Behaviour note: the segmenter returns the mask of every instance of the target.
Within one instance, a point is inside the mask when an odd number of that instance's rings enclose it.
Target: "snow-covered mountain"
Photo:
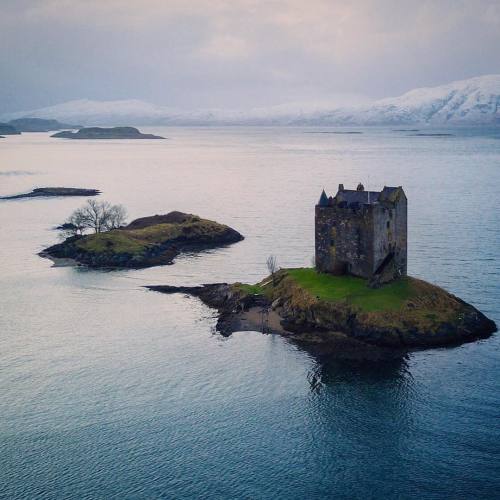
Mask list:
[[[415,89],[395,98],[388,98],[352,106],[340,106],[292,104],[246,110],[211,110],[185,111],[156,105],[138,100],[103,101],[77,100],[35,110],[2,115],[2,120],[24,117],[53,118],[61,121],[81,123],[85,125],[268,125],[399,125],[422,124],[439,126],[472,125],[500,125],[500,75],[486,75],[436,87]]]
[[[27,111],[23,111],[4,115],[0,118],[7,120],[15,118],[28,117],[58,119],[54,117],[80,117],[79,123],[86,125],[125,125],[136,124],[140,125],[165,123],[170,116],[174,117],[178,114],[172,110],[139,100],[94,101],[94,100],[84,99],[80,100],[74,100],[48,107]]]
[[[96,101],[84,99],[71,101],[39,109],[5,114],[0,116],[0,121],[6,121],[25,117],[59,119],[70,121],[78,116],[77,122],[86,125],[166,125],[255,124],[282,125],[291,124],[296,120],[305,120],[317,114],[321,114],[325,109],[338,109],[338,106],[329,106],[325,104],[293,103],[263,108],[256,108],[248,110],[204,109],[193,111],[189,111],[154,105],[145,101],[135,100]]]
[[[391,124],[463,125],[496,124],[500,125],[500,75],[486,75],[436,87],[415,89],[395,98],[388,98],[376,101],[369,105],[361,106],[350,109],[339,109],[317,114],[309,119],[311,123],[334,124],[380,125]]]

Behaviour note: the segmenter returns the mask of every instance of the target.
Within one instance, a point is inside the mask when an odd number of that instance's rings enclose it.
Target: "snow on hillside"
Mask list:
[[[405,124],[418,123],[434,125],[487,124],[500,124],[500,75],[487,75],[436,87],[415,89],[395,98],[388,98],[376,101],[370,105],[349,109],[335,110],[310,117],[310,122],[316,122],[336,124],[345,124],[349,123],[364,125]]]
[[[23,111],[2,116],[2,119],[13,119],[27,116],[38,118],[42,118],[57,119],[61,121],[66,121],[78,118],[78,122],[84,125],[116,125],[145,124],[147,123],[156,124],[164,121],[165,117],[173,113],[168,110],[143,101],[135,100],[96,101],[84,99],[70,101],[52,106],[29,111]]]
[[[229,110],[213,109],[194,111],[189,111],[159,106],[139,100],[95,101],[85,99],[71,101],[48,107],[29,111],[24,111],[2,115],[0,121],[25,117],[46,118],[57,119],[61,121],[68,121],[75,120],[84,125],[190,125],[225,124],[286,124],[298,119],[305,119],[330,107],[326,104],[292,103],[263,108],[256,108],[248,110]],[[353,96],[347,96],[348,102],[355,102]],[[369,101],[364,97],[365,102]]]
[[[45,108],[3,115],[2,120],[24,117],[52,118],[67,122],[76,122],[88,125],[199,125],[221,124],[236,125],[242,124],[263,125],[395,125],[399,124],[458,125],[500,125],[500,75],[487,75],[436,87],[414,89],[396,98],[388,98],[355,106],[291,104],[248,110],[211,110],[185,111],[155,105],[139,100],[103,101],[80,100],[68,102]]]

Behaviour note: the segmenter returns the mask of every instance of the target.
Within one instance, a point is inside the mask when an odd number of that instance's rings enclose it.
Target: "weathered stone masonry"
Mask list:
[[[324,191],[315,209],[315,230],[316,268],[321,272],[336,274],[350,274],[372,280],[374,284],[386,282],[407,273],[407,199],[402,187],[386,187],[380,192],[367,192],[361,183],[356,190],[345,190],[342,183],[335,197],[328,197]]]

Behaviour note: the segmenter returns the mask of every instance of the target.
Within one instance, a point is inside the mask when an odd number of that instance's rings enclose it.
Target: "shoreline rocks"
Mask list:
[[[440,288],[424,281],[409,277],[405,278],[414,290],[414,294],[397,310],[366,311],[347,300],[323,300],[312,294],[288,274],[287,270],[282,270],[278,273],[274,287],[267,279],[260,285],[262,293],[253,293],[256,285],[218,283],[194,287],[148,286],[149,290],[170,294],[181,293],[198,297],[202,302],[218,311],[217,331],[226,336],[236,331],[254,330],[280,334],[304,344],[347,344],[354,349],[372,347],[393,350],[405,350],[456,345],[488,337],[497,330],[495,323],[471,305]]]

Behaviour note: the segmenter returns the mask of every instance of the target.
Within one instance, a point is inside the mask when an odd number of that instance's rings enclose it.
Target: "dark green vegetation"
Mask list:
[[[21,132],[16,129],[16,128],[9,124],[4,123],[0,123],[0,135],[19,135]]]
[[[137,128],[131,127],[114,127],[110,128],[92,127],[87,128],[83,128],[75,132],[65,131],[54,134],[50,137],[58,138],[79,139],[163,139],[165,138],[151,134],[142,134]]]
[[[54,119],[46,119],[26,117],[17,119],[8,121],[8,125],[13,126],[17,131],[24,132],[45,132],[66,129],[78,129],[82,127],[79,125],[73,125],[62,123]]]
[[[64,258],[71,258],[80,263],[95,267],[124,267],[139,268],[171,263],[175,256],[184,251],[193,251],[216,247],[236,242],[243,239],[242,235],[230,227],[189,214],[178,212],[172,212],[165,215],[158,215],[136,219],[127,226],[109,231],[81,236],[74,236],[61,243],[44,250],[41,255],[45,257]]]
[[[349,276],[336,276],[318,273],[315,269],[302,268],[298,269],[281,269],[275,276],[275,282],[269,277],[257,284],[219,284],[190,287],[154,286],[149,288],[166,293],[191,293],[219,311],[218,329],[225,334],[241,329],[261,329],[261,310],[267,308],[276,319],[273,331],[290,336],[298,341],[310,343],[338,343],[339,339],[349,339],[350,348],[371,345],[388,348],[428,347],[456,344],[490,336],[496,329],[496,325],[475,308],[437,286],[415,278],[404,277],[375,289],[369,287],[366,280]]]
[[[95,189],[77,188],[55,187],[44,187],[40,188],[36,188],[32,191],[28,193],[21,194],[3,197],[0,197],[0,199],[8,200],[24,198],[43,197],[75,196],[95,196],[100,194],[100,191]]]

